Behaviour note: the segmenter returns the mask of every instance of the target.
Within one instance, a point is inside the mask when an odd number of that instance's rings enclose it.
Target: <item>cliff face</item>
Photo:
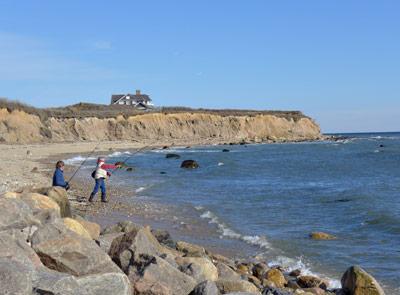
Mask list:
[[[0,109],[0,141],[7,143],[28,143],[51,142],[79,141],[124,140],[139,140],[143,139],[170,140],[198,141],[212,139],[219,142],[253,141],[257,142],[273,140],[280,141],[286,140],[290,141],[313,140],[321,138],[320,129],[318,125],[308,117],[294,118],[262,114],[253,116],[239,115],[225,116],[208,113],[195,113],[185,112],[165,114],[161,113],[153,113],[137,115],[126,118],[119,116],[115,118],[106,118],[100,119],[95,117],[81,118],[58,118],[52,117],[41,120],[38,116],[17,110],[11,111]]]

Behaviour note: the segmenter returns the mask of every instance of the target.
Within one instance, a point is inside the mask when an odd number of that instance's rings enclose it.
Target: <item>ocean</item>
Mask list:
[[[279,264],[290,269],[302,268],[305,273],[316,274],[329,278],[333,287],[339,287],[341,276],[350,265],[359,265],[375,276],[389,294],[400,294],[400,133],[365,133],[361,134],[343,134],[347,138],[336,141],[264,144],[185,147],[153,150],[139,153],[129,159],[128,164],[135,167],[134,172],[119,171],[111,178],[113,183],[131,188],[137,193],[134,198],[174,206],[178,216],[205,227],[203,237],[201,233],[191,241],[227,249],[244,255],[261,257],[273,264]],[[337,240],[317,241],[309,239],[309,234],[314,231],[322,231],[335,235]],[[193,170],[180,169],[180,163],[186,159],[196,160],[201,167]],[[125,159],[131,151],[109,154],[111,162]],[[181,159],[165,159],[167,153],[179,154]],[[95,165],[93,160],[88,165]],[[221,151],[229,148],[229,152]]]

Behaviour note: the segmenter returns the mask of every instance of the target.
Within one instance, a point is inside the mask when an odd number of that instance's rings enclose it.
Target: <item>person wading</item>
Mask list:
[[[58,161],[56,164],[56,168],[54,173],[53,176],[53,181],[52,186],[57,186],[65,188],[67,190],[69,190],[70,187],[68,182],[65,181],[63,171],[64,171],[64,167],[65,165],[63,161]]]
[[[105,178],[106,180],[110,175],[111,177],[111,173],[106,170],[121,168],[120,167],[122,166],[119,165],[105,164],[105,158],[103,157],[99,157],[97,161],[97,166],[95,171],[94,172],[95,185],[93,190],[89,198],[89,202],[93,202],[94,199],[100,187],[102,193],[101,197],[101,201],[105,203],[108,202],[106,194]]]

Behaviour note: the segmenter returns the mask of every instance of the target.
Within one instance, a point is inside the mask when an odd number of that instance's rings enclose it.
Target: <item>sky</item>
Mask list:
[[[400,1],[304,0],[222,0],[96,1],[35,1],[31,0],[19,1],[0,0],[0,96],[18,100],[37,107],[63,106],[83,102],[109,104],[111,94],[134,92],[137,88],[150,95],[157,106],[183,106],[209,108],[230,108],[286,110],[300,110],[315,119],[324,132],[400,131]]]

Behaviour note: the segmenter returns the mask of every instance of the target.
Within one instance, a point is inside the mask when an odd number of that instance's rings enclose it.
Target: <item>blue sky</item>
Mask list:
[[[400,1],[338,1],[287,0],[271,1],[264,0],[174,1],[14,1],[0,0],[0,96],[19,100],[38,107],[67,105],[83,101],[97,103],[109,103],[111,93],[131,92],[138,88],[151,95],[156,105],[189,106],[193,107],[300,110],[316,119],[324,132],[379,131],[400,131]]]

